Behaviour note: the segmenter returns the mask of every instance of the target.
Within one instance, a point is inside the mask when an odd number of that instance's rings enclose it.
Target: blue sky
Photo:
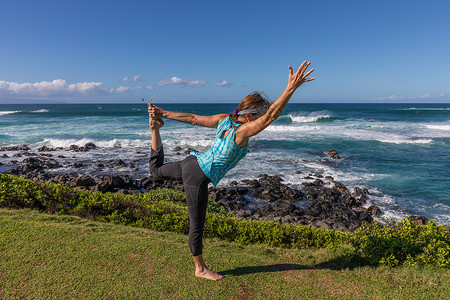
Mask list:
[[[159,102],[238,102],[252,91],[262,91],[274,101],[286,87],[289,64],[295,69],[305,58],[313,63],[316,80],[301,87],[293,97],[292,102],[450,102],[450,1],[260,1],[95,1],[33,1],[1,1],[0,18],[0,102],[20,103],[26,101],[59,101],[76,103],[139,102],[141,97]]]

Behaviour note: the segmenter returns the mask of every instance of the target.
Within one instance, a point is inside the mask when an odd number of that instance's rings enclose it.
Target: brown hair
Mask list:
[[[264,106],[270,107],[270,103],[268,100],[261,96],[261,94],[257,92],[255,92],[245,97],[240,103],[237,110],[240,111],[247,110],[245,109],[258,108]],[[230,114],[230,118],[236,119],[237,117],[235,113],[234,112]]]

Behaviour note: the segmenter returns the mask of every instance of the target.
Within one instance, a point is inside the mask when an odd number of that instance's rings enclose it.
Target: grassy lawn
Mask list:
[[[303,250],[274,248],[260,245],[245,246],[209,239],[205,240],[204,256],[209,267],[227,276],[224,280],[213,282],[198,278],[193,275],[194,268],[187,243],[187,236],[166,232],[157,232],[146,229],[89,221],[72,216],[60,216],[43,214],[28,210],[18,210],[0,209],[0,299],[202,299],[289,299],[293,298],[310,299],[450,299],[450,269],[434,267],[400,267],[396,268],[363,266],[344,261],[338,253],[324,249]]]

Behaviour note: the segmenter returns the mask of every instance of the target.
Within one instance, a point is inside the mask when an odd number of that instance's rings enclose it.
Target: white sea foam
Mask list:
[[[206,128],[198,127],[186,127],[188,128],[174,129],[163,133],[163,143],[169,145],[170,147],[174,146],[189,147],[199,147],[208,148],[212,146],[214,142],[215,138],[215,129]]]
[[[435,130],[450,131],[450,125],[442,124],[424,124],[425,127],[431,129]]]
[[[288,116],[292,121],[294,123],[309,123],[316,122],[321,119],[324,119],[332,117],[328,111],[319,111],[317,112],[312,112],[308,114],[303,114],[299,113],[295,114],[288,114]]]
[[[385,123],[371,122],[364,120],[366,121],[357,122],[353,122],[343,127],[347,130],[354,129],[359,129],[371,131],[390,131],[409,130],[414,129],[414,127],[409,124],[406,124],[402,122],[391,122]]]
[[[332,176],[335,181],[341,182],[347,184],[355,185],[362,184],[374,180],[378,180],[386,177],[388,175],[382,174],[371,173],[365,170],[361,170],[350,172],[346,172],[342,171],[338,168],[331,167],[319,162],[309,161],[304,162],[299,160],[296,164],[302,167],[310,170],[314,173],[318,172],[322,172],[324,176]],[[302,177],[306,176],[302,173]]]
[[[306,125],[299,126],[293,125],[274,125],[269,127],[264,131],[269,132],[277,132],[277,135],[264,134],[260,135],[256,138],[263,140],[267,139],[276,140],[293,140],[329,137],[338,138],[346,138],[358,140],[371,141],[371,140],[385,143],[400,144],[428,144],[433,143],[433,139],[420,139],[414,136],[414,132],[408,134],[402,135],[384,131],[356,128],[347,128],[342,126],[330,125],[314,125],[316,126]]]
[[[441,223],[446,224],[450,226],[450,215],[448,214],[437,214],[433,216],[433,221],[434,219],[437,223]]]
[[[40,109],[38,110],[32,111],[32,113],[45,113],[50,111],[47,109]]]
[[[110,148],[121,147],[125,148],[142,147],[149,147],[149,141],[147,140],[118,139],[106,140],[97,140],[85,138],[81,139],[61,139],[45,138],[44,140],[36,144],[37,147],[45,146],[54,148],[58,147],[67,148],[73,145],[79,146],[79,147],[83,146],[87,143],[94,143],[97,147],[104,148]]]
[[[437,210],[442,213],[439,213],[433,216],[433,219],[438,223],[443,223],[449,225],[450,225],[450,205],[449,205],[442,203],[435,203],[432,208]]]
[[[266,132],[294,132],[292,131],[298,132],[303,131],[307,128],[303,126],[298,126],[280,125],[272,125],[265,129]],[[309,128],[311,128],[310,126]],[[317,128],[319,128],[318,126]]]
[[[167,140],[166,143],[171,146],[179,146],[198,147],[210,147],[214,144],[214,140],[208,139],[184,139],[180,140]]]
[[[321,119],[331,118],[331,114],[329,111],[323,110],[325,111],[304,112],[289,113],[288,115],[282,116],[281,115],[281,119],[285,118],[289,118],[290,119],[292,123],[309,123],[316,122]]]
[[[450,216],[450,206],[442,203],[437,203],[433,205],[433,208],[438,208],[436,209],[442,210],[448,212],[449,212],[449,218]]]
[[[433,143],[433,140],[431,139],[415,139],[415,140],[400,138],[396,138],[392,139],[375,139],[381,142],[387,143],[400,144],[428,144]]]
[[[409,216],[409,213],[404,210],[401,206],[396,203],[395,199],[391,196],[382,192],[375,188],[370,189],[370,194],[368,200],[367,207],[373,204],[379,207],[382,212],[381,216],[388,219],[392,219],[398,221],[405,218]]]
[[[11,114],[13,114],[21,112],[22,111],[0,111],[0,116]]]

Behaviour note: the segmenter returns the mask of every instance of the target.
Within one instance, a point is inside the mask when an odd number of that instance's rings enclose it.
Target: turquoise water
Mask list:
[[[294,185],[300,185],[308,173],[329,175],[350,187],[359,186],[367,187],[371,193],[369,200],[383,210],[386,217],[399,219],[410,214],[421,215],[450,225],[450,104],[289,104],[279,119],[263,132],[250,140],[248,155],[235,169],[231,170],[219,185],[225,185],[231,181],[254,177],[261,173],[282,174],[285,181]],[[107,170],[103,172],[122,172],[138,177],[148,176],[147,159],[143,153],[148,153],[150,142],[146,104],[73,105],[69,104],[52,105],[0,105],[0,146],[28,144],[33,150],[45,145],[49,147],[63,147],[59,154],[64,156],[68,162],[79,161],[91,162],[119,158],[126,160],[134,159],[138,169]],[[215,134],[213,129],[197,127],[169,120],[161,131],[169,161],[182,158],[171,150],[176,146],[204,151],[212,145]],[[231,112],[237,104],[161,104],[160,106],[169,110],[190,112],[205,115]],[[68,152],[67,148],[72,144],[83,145],[88,142],[94,142],[99,148],[94,151],[83,153]],[[336,149],[341,159],[331,161],[325,153],[330,149]],[[82,172],[93,174],[97,172],[88,162]],[[5,163],[23,158],[13,158],[14,153],[10,153],[8,158],[0,158]],[[55,170],[63,173],[69,169]],[[297,175],[294,171],[303,172]]]

